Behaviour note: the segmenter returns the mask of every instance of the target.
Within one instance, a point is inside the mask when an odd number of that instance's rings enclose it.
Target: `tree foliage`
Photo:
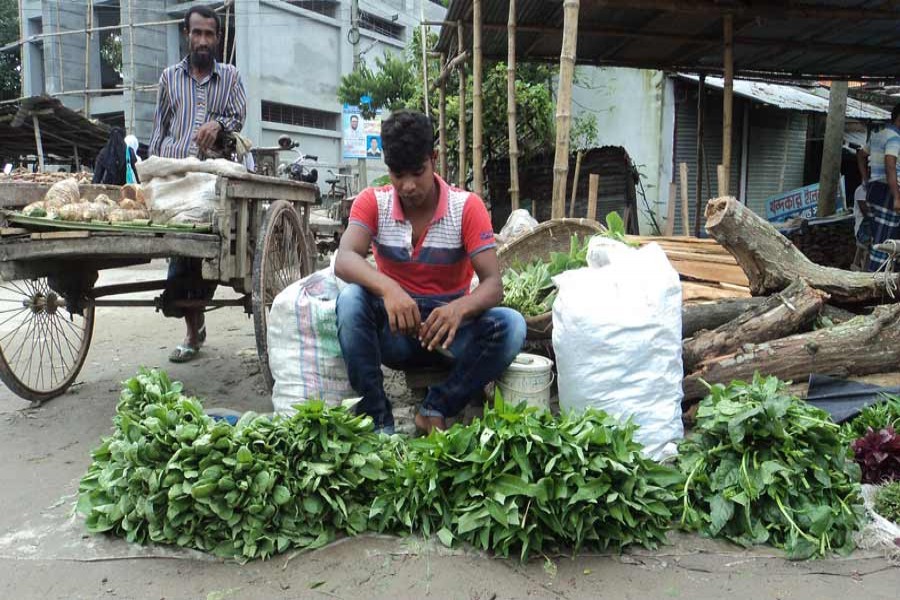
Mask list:
[[[0,99],[17,98],[20,93],[20,54],[17,49],[12,51],[0,53]],[[19,40],[19,18],[17,0],[0,0],[0,47]]]
[[[408,46],[402,53],[389,53],[374,59],[374,68],[364,64],[357,70],[343,77],[338,90],[338,98],[343,103],[358,105],[361,97],[368,96],[372,104],[360,107],[365,117],[371,118],[379,108],[390,111],[406,108],[425,111],[425,95],[420,32],[416,29]],[[553,85],[554,67],[535,64],[519,64],[516,72],[517,128],[520,156],[525,157],[552,148],[555,135]],[[507,84],[506,64],[502,62],[485,63],[483,85],[484,159],[488,161],[508,155]],[[454,70],[446,80],[446,114],[448,155],[453,175],[458,171],[457,159],[460,140],[458,122],[460,109],[458,72]],[[467,79],[467,95],[465,101],[467,144],[471,145],[473,93],[471,63],[466,65]],[[436,122],[439,109],[439,95],[437,90],[428,90],[428,103]],[[441,71],[442,66],[437,58],[429,57],[428,66],[429,81],[433,81]],[[438,35],[432,33],[427,37],[429,49],[435,46]]]

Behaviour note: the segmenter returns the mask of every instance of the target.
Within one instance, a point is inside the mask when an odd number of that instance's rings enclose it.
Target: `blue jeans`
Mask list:
[[[526,333],[525,319],[516,311],[506,308],[492,308],[476,318],[461,325],[449,349],[454,358],[448,358],[437,352],[424,349],[415,337],[391,334],[383,300],[358,285],[350,284],[342,291],[336,302],[338,337],[352,387],[362,398],[355,410],[373,417],[376,429],[392,428],[394,424],[390,403],[384,391],[381,364],[400,370],[428,367],[450,367],[450,375],[446,381],[429,389],[420,412],[425,415],[451,417],[461,412],[469,401],[490,382],[498,378],[509,366],[521,349]],[[416,298],[422,319],[426,320],[432,310],[447,303],[429,298]]]

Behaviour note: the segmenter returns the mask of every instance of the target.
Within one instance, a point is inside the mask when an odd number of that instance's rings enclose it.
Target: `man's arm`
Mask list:
[[[153,129],[148,148],[149,155],[154,156],[160,156],[162,142],[168,133],[174,113],[172,105],[169,97],[166,73],[164,72],[160,77],[155,115]]]
[[[421,323],[421,317],[417,304],[399,284],[374,268],[366,259],[372,240],[370,231],[365,227],[357,223],[351,223],[341,237],[340,246],[335,262],[335,274],[344,281],[360,285],[371,293],[383,299],[392,334],[417,334]]]
[[[856,156],[858,169],[863,182],[868,182],[868,164],[869,152],[864,147],[860,147],[857,151]]]
[[[235,79],[229,94],[225,111],[219,121],[227,132],[241,132],[246,118],[246,91],[239,74],[235,70]]]

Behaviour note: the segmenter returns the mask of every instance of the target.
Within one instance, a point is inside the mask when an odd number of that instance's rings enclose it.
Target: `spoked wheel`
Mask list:
[[[0,281],[0,377],[9,389],[22,398],[40,403],[60,395],[73,383],[84,363],[91,342],[95,311],[93,300],[83,300],[82,314],[69,313],[66,303],[66,299],[50,287],[46,277],[28,280]]]
[[[270,389],[274,383],[269,367],[267,345],[267,323],[269,311],[276,296],[286,287],[310,273],[313,267],[308,244],[308,238],[300,218],[293,206],[287,201],[276,201],[266,211],[256,243],[252,277],[252,303],[256,340],[261,372]]]

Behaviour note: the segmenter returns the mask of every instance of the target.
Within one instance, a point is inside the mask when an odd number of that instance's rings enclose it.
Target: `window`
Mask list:
[[[364,11],[360,11],[360,27],[388,37],[400,40],[404,40],[404,26],[398,24],[393,20],[385,19]]]
[[[333,131],[338,131],[338,114],[318,110],[266,101],[262,101],[262,120],[265,121],[303,127]]]
[[[318,13],[331,18],[336,18],[339,3],[335,0],[288,0],[288,3],[294,6]]]

